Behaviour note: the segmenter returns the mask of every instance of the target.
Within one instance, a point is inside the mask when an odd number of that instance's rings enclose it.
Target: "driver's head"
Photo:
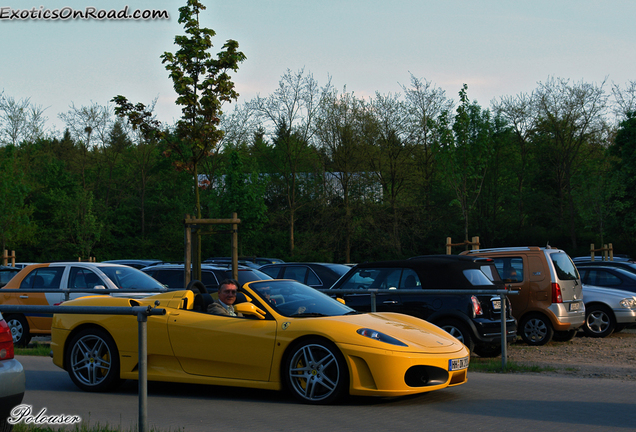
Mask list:
[[[228,305],[232,305],[236,301],[236,297],[238,289],[238,284],[235,280],[231,279],[227,279],[222,281],[218,292],[218,296],[220,301]]]

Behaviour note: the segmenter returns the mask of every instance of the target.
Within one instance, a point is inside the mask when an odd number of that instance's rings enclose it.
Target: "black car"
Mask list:
[[[598,265],[594,266],[590,265],[581,266],[579,262],[577,268],[581,277],[581,282],[584,284],[627,291],[636,292],[636,273],[618,267]]]
[[[159,264],[141,269],[144,273],[146,273],[170,289],[185,289],[184,284],[184,264]],[[232,277],[232,270],[231,266],[201,264],[201,281],[209,294],[218,290],[220,282],[224,280]],[[252,281],[272,279],[268,275],[256,269],[239,266],[238,271],[238,281],[242,287],[244,283]]]
[[[492,357],[501,353],[501,299],[499,295],[443,294],[429,294],[426,289],[492,290],[505,288],[491,259],[464,256],[442,255],[432,255],[403,260],[366,263],[356,265],[349,272],[333,285],[331,289],[359,289],[360,293],[342,295],[347,305],[360,312],[367,312],[371,310],[371,299],[367,289],[393,290],[376,294],[376,311],[381,312],[398,312],[422,318],[444,329],[461,341],[473,352],[483,357]],[[516,322],[508,306],[506,315],[507,335],[508,343],[516,339]],[[421,294],[401,293],[405,290],[421,290]]]
[[[350,270],[350,267],[342,264],[322,263],[305,263],[296,262],[292,263],[285,263],[264,265],[258,269],[275,279],[292,279],[317,289],[325,289],[330,287],[342,276]]]

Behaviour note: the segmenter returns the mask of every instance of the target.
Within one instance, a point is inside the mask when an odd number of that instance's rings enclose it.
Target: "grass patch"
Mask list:
[[[520,364],[509,360],[507,361],[505,370],[502,370],[502,365],[501,358],[496,359],[490,358],[481,358],[471,357],[469,367],[469,371],[478,372],[508,373],[521,372],[551,372],[557,369],[550,367],[544,367],[536,365],[530,365]]]
[[[43,356],[49,356],[51,349],[49,344],[39,343],[40,342],[30,343],[27,347],[14,347],[14,351],[16,355],[22,355]]]

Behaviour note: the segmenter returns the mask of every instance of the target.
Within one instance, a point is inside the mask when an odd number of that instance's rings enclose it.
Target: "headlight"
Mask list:
[[[625,308],[629,308],[631,309],[636,308],[636,298],[625,298],[620,301],[620,305]]]
[[[379,341],[399,346],[407,347],[408,345],[402,342],[397,339],[380,332],[367,328],[362,328],[357,330],[357,333],[363,336]]]

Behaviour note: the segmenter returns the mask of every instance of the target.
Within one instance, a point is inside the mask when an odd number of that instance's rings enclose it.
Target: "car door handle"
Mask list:
[[[388,301],[384,301],[383,304],[398,304],[398,301],[392,300],[386,300]]]
[[[20,295],[19,298],[22,299],[27,299],[29,298],[28,295]]]

